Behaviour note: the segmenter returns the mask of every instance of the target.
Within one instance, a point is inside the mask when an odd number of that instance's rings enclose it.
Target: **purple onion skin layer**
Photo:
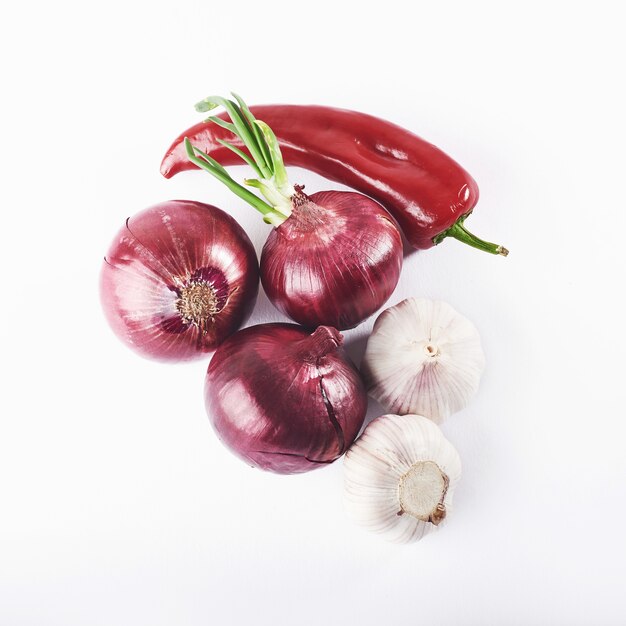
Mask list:
[[[312,194],[301,206],[295,203],[292,215],[269,235],[261,255],[261,279],[265,292],[272,303],[293,320],[309,328],[325,324],[342,330],[354,327],[378,310],[390,297],[399,279],[403,258],[403,247],[400,232],[390,215],[374,200],[354,192],[325,191]]]
[[[333,328],[320,327],[311,334],[299,326],[279,323],[253,326],[237,332],[222,344],[214,354],[208,369],[205,385],[205,401],[208,415],[220,439],[237,455],[252,466],[282,474],[301,473],[329,464],[343,454],[354,441],[363,423],[367,408],[367,395],[357,369],[341,349],[342,335]]]
[[[112,242],[102,267],[100,287],[102,305],[109,324],[120,339],[143,357],[164,361],[184,361],[198,358],[213,350],[248,319],[257,297],[259,280],[258,262],[253,246],[245,232],[233,218],[214,206],[191,201],[175,200],[155,205],[129,218]],[[198,296],[210,293],[211,313],[206,315]]]

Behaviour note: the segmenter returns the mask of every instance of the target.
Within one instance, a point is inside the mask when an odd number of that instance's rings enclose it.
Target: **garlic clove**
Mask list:
[[[405,543],[417,541],[440,525],[448,515],[451,506],[453,493],[461,474],[461,463],[458,453],[442,434],[438,426],[426,417],[418,415],[389,415],[379,417],[371,422],[346,454],[344,462],[344,508],[353,521],[371,531],[383,534],[390,541]]]
[[[464,408],[477,390],[485,362],[478,331],[472,323],[445,302],[410,298],[382,312],[376,321],[368,341],[361,369],[369,394],[389,412],[402,415],[412,413],[423,415],[439,423],[451,414]]]

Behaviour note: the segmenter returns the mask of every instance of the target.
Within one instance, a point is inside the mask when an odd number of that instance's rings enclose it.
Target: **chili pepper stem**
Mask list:
[[[479,238],[466,229],[464,222],[468,215],[464,215],[454,225],[433,239],[434,244],[439,244],[445,237],[451,237],[480,250],[497,255],[501,255],[506,257],[509,253],[508,249],[498,244],[485,241]]]

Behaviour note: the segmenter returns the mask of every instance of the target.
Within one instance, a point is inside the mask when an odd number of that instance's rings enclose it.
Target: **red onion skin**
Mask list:
[[[325,191],[313,194],[302,204],[295,202],[292,215],[269,235],[261,254],[261,279],[265,292],[272,303],[293,320],[309,328],[325,324],[342,330],[354,327],[378,310],[390,297],[399,279],[403,258],[403,247],[400,232],[390,215],[374,200],[354,192]]]
[[[367,396],[357,369],[339,347],[341,336],[334,328],[320,327],[312,335],[298,325],[277,323],[253,326],[235,333],[217,349],[209,365],[205,385],[205,401],[208,415],[220,439],[237,455],[252,466],[282,474],[300,473],[324,466],[340,457],[354,441],[363,423],[367,408]]]
[[[157,204],[129,218],[112,242],[102,267],[100,287],[101,301],[107,319],[115,334],[127,345],[143,357],[164,361],[184,361],[199,358],[212,351],[247,320],[255,303],[258,291],[258,263],[253,246],[245,232],[231,216],[214,206],[186,200],[175,200]],[[208,320],[204,329],[184,318],[177,307],[182,291],[194,282],[208,283],[214,290],[218,311]]]

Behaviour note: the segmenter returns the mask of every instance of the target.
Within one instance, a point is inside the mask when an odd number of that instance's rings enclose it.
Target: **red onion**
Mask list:
[[[310,328],[323,323],[342,329],[352,328],[375,312],[391,295],[398,281],[402,264],[402,245],[399,231],[385,210],[376,202],[359,193],[333,191],[319,192],[307,197],[298,189],[292,198],[294,206],[291,216],[271,232],[264,246],[261,257],[261,280],[267,296],[276,307],[297,322]]]
[[[258,264],[255,252],[247,235],[234,219],[216,207],[191,201],[176,200],[155,205],[128,219],[112,243],[102,268],[101,279],[101,300],[108,321],[119,338],[142,356],[159,360],[174,361],[191,360],[213,350],[247,320],[255,302],[258,290]]]
[[[209,97],[195,106],[198,111],[208,111],[218,106],[226,107],[232,122],[216,117],[208,118],[230,131],[241,141],[247,152],[219,138],[216,144],[231,149],[254,169],[259,178],[245,180],[246,185],[258,189],[264,200],[233,180],[223,167],[209,155],[185,141],[188,158],[196,165],[212,174],[263,214],[265,221],[275,226],[264,247],[261,259],[261,276],[264,289],[274,305],[294,320],[308,327],[327,325],[342,329],[354,327],[381,307],[391,295],[399,278],[403,257],[401,235],[395,223],[386,211],[372,199],[354,192],[327,191],[306,196],[299,185],[290,185],[276,138],[270,128],[260,120],[256,120],[241,98],[233,94],[237,102],[218,97]]]
[[[208,414],[219,437],[232,451],[253,466],[283,474],[304,472],[332,462],[344,453],[354,441],[363,423],[367,408],[367,395],[356,368],[340,348],[342,335],[333,328],[321,326],[311,334],[294,324],[262,324],[239,331],[224,342],[213,355],[206,377],[205,400]]]

